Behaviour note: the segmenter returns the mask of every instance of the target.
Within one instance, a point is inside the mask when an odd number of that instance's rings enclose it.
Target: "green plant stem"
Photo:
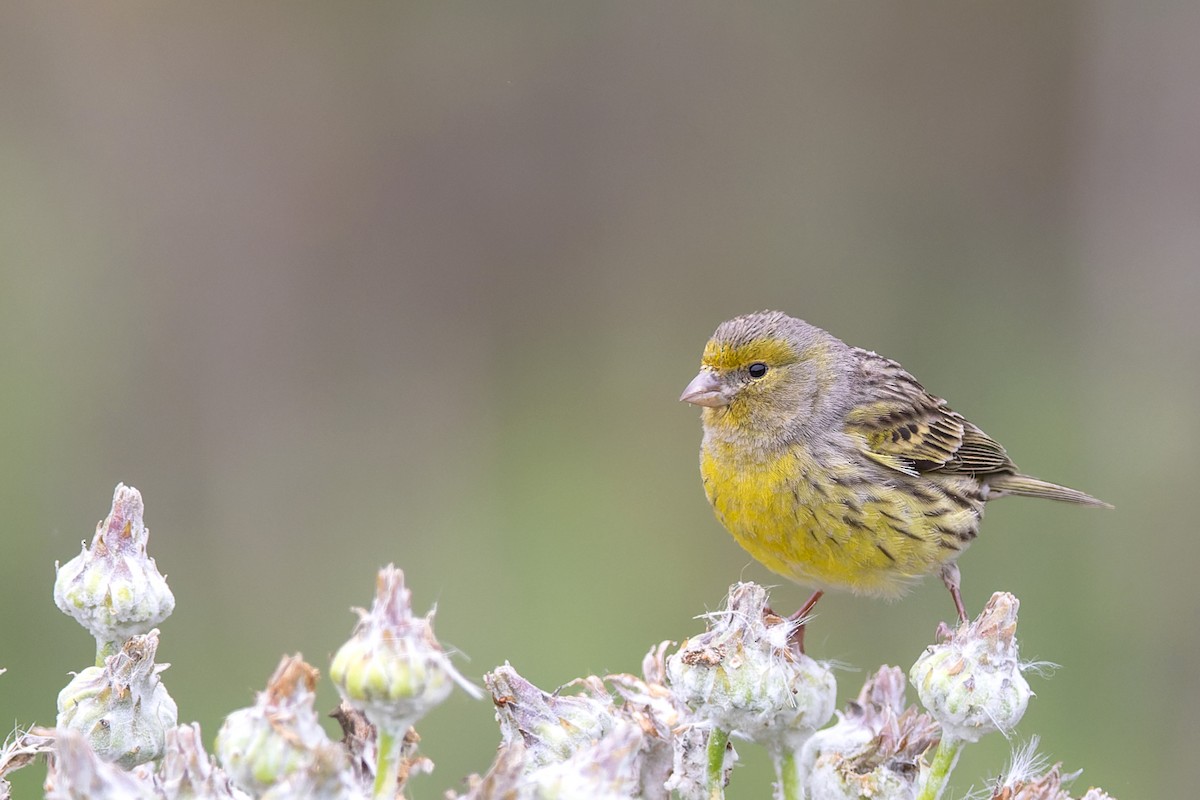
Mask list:
[[[96,667],[105,667],[105,659],[117,653],[121,647],[121,643],[114,641],[104,642],[98,639],[97,640]]]
[[[944,734],[935,752],[934,757],[916,800],[938,800],[942,795],[948,783],[950,774],[956,764],[965,742],[959,739]]]
[[[724,765],[729,736],[728,732],[714,727],[710,733],[707,748],[707,764],[705,784],[707,797],[711,800],[724,800]]]
[[[798,770],[797,757],[798,750],[790,748],[775,757],[777,773],[780,784],[782,800],[802,800],[800,778]]]
[[[378,728],[376,776],[373,793],[375,800],[389,800],[394,797],[398,778],[399,762],[402,738],[386,732],[382,728]]]

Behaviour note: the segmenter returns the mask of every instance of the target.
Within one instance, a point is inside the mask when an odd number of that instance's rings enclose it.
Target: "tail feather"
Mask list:
[[[1037,497],[1091,506],[1111,509],[1113,506],[1092,496],[1080,491],[1022,474],[1000,473],[987,476],[986,480],[992,497],[1011,495]]]

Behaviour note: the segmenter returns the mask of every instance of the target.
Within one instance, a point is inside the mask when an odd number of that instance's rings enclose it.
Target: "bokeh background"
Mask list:
[[[52,723],[56,691],[93,657],[92,642],[50,600],[54,562],[75,556],[122,480],[144,491],[152,550],[178,597],[159,651],[183,720],[199,720],[209,743],[226,712],[249,703],[282,654],[299,651],[323,669],[372,594],[374,570],[392,560],[405,569],[419,610],[438,603],[437,629],[473,678],[505,660],[546,689],[583,674],[634,670],[653,643],[692,634],[736,579],[779,583],[738,549],[711,517],[697,479],[698,412],[676,401],[712,328],[727,316],[778,307],[896,359],[1006,445],[1022,467],[1113,501],[1114,513],[1014,500],[992,505],[982,536],[961,563],[971,609],[1002,588],[1021,597],[1023,656],[1059,662],[1014,738],[1040,734],[1044,751],[1122,798],[1190,796],[1200,738],[1195,510],[1200,430],[1200,4],[986,0],[967,3],[776,3],[6,4],[0,14],[0,421],[5,519],[0,570],[0,711],[11,724]],[[952,608],[939,582],[928,581],[899,604],[828,596],[810,635],[810,651],[845,663],[843,700],[879,662],[910,664]],[[419,728],[438,771],[414,780],[413,797],[435,798],[490,762],[497,735],[489,704],[454,696]],[[963,758],[954,796],[1001,770],[1010,744],[995,736]],[[772,775],[764,756],[745,745],[730,797],[766,797]],[[18,796],[36,795],[41,768],[18,775]],[[797,606],[806,590],[780,585],[775,606]]]

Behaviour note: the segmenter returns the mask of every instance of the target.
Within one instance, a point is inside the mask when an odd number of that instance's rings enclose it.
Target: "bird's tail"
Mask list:
[[[988,475],[986,481],[989,487],[991,497],[1011,495],[1037,497],[1091,506],[1111,509],[1113,506],[1086,493],[1060,485],[1038,479],[1028,475],[1008,473]]]

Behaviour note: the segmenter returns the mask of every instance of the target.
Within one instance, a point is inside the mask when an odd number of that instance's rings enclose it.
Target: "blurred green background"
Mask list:
[[[473,678],[505,660],[546,689],[588,672],[633,671],[654,642],[693,634],[736,579],[780,582],[742,553],[711,517],[697,478],[698,412],[676,401],[716,323],[741,312],[778,307],[898,360],[1006,446],[1025,470],[1090,491],[1118,506],[1108,513],[1025,500],[996,503],[963,565],[965,599],[974,612],[998,588],[1021,597],[1023,656],[1057,662],[1015,737],[1040,734],[1045,752],[1121,798],[1189,796],[1199,728],[1196,525],[1184,510],[1200,476],[1200,193],[1200,4],[987,0],[967,3],[780,3],[6,4],[0,15],[0,310],[5,531],[0,559],[0,710],[12,724],[53,723],[55,693],[93,657],[89,636],[52,606],[53,562],[75,556],[123,480],[145,493],[151,550],[178,597],[159,650],[183,720],[198,720],[210,744],[225,713],[250,702],[283,653],[299,651],[323,670],[372,593],[374,570],[392,560],[406,571],[419,611],[438,603],[437,631]],[[843,700],[879,662],[910,665],[952,607],[936,579],[896,604],[831,595],[810,633],[810,652],[854,666],[841,677]],[[437,772],[414,779],[413,797],[431,799],[489,763],[498,737],[489,704],[455,696],[419,726]],[[1010,744],[996,736],[964,757],[954,795],[1001,769]],[[762,754],[745,745],[730,797],[766,797],[772,775]],[[796,607],[807,592],[790,584],[774,590],[776,608]],[[18,797],[36,795],[41,767],[19,774]]]

